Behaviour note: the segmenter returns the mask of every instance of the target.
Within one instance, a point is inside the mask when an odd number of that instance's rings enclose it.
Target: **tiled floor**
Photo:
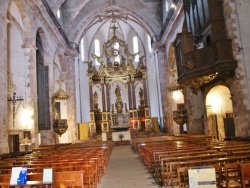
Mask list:
[[[126,145],[122,146],[115,146],[113,151],[112,152],[110,160],[104,176],[102,177],[101,181],[98,185],[97,188],[132,188],[130,187],[139,188],[159,188],[159,187],[155,182],[151,175],[147,170],[144,165],[140,160],[137,153],[135,153],[132,149],[130,145]]]

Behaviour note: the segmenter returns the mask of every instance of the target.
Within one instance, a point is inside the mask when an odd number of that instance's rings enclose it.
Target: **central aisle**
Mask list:
[[[105,174],[102,178],[100,183],[98,184],[97,188],[132,188],[130,187],[139,188],[157,188],[159,187],[155,182],[151,175],[147,170],[143,163],[139,160],[138,154],[133,151],[130,145],[126,145],[124,146],[115,146],[112,152],[108,166],[105,172]]]

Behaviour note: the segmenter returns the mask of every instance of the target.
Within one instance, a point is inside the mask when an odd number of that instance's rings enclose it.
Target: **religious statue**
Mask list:
[[[107,67],[112,67],[112,62],[110,61],[110,57],[108,57],[107,60]]]
[[[145,56],[143,56],[139,58],[139,64],[138,65],[142,66],[140,67],[145,67],[145,63],[144,60]]]
[[[144,90],[140,87],[139,95],[140,99],[140,107],[144,107],[145,103],[144,98]]]
[[[139,95],[140,99],[140,100],[144,100],[144,90],[140,87]]]
[[[121,100],[121,90],[118,84],[115,90],[115,92],[117,100]]]
[[[121,97],[121,90],[119,86],[118,84],[115,90],[116,98],[115,108],[116,106],[117,113],[122,113],[123,105]]]
[[[93,96],[94,110],[98,110],[98,95],[96,91],[95,91]]]
[[[122,57],[121,64],[122,67],[125,67],[126,65],[126,59],[123,55]]]
[[[125,103],[125,110],[126,114],[128,111],[127,107],[127,103]]]
[[[92,61],[88,61],[90,62],[87,62],[88,66],[88,72],[96,72],[96,67],[94,66]]]

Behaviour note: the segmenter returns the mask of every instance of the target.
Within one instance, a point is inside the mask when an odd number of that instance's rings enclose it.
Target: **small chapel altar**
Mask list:
[[[114,132],[112,132],[112,140],[115,141],[124,141],[131,140],[131,137],[130,130],[126,131]]]
[[[116,34],[120,32],[116,31],[117,29],[114,22],[111,31],[113,28],[113,34],[108,41],[104,43],[102,50],[101,55],[93,54],[92,55],[96,62],[90,61],[86,62],[88,66],[87,73],[89,80],[90,115],[89,128],[90,132],[95,133],[112,132],[112,137],[116,140],[118,139],[117,135],[123,134],[125,139],[131,139],[130,132],[129,130],[134,129],[142,130],[147,128],[151,124],[150,109],[148,105],[148,95],[146,79],[147,75],[146,59],[144,55],[139,56],[140,52],[135,53],[131,53],[128,46],[125,41],[118,37]]]

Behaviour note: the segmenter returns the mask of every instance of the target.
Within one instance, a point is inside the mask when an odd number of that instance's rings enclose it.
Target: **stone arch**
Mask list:
[[[53,62],[57,56],[59,63],[58,67],[59,66],[60,67],[60,71],[63,72],[67,71],[66,70],[66,64],[63,58],[63,55],[58,51],[57,50],[54,56],[54,58]]]
[[[99,22],[98,20],[94,20],[93,18],[98,17],[99,13],[101,11],[104,11],[109,8],[110,8],[110,5],[104,5],[99,7],[100,10],[100,11],[94,11],[88,11],[85,16],[85,19],[80,19],[79,15],[74,18],[69,25],[68,29],[69,28],[75,28],[71,31],[70,35],[72,39],[72,41],[76,41],[79,40],[80,36],[84,35],[93,25]],[[133,22],[141,26],[150,36],[150,37],[155,38],[157,32],[153,30],[155,30],[155,29],[160,27],[161,26],[155,27],[154,28],[155,24],[157,25],[156,21],[151,23],[153,24],[153,26],[146,22],[142,17],[138,16],[137,12],[130,9],[132,7],[126,7],[121,5],[117,5],[116,8],[118,8],[118,11],[123,11],[132,13],[130,14],[136,19],[132,20],[135,21]],[[78,29],[81,28],[83,29]],[[83,32],[78,32],[81,31]],[[77,26],[76,24],[77,22]]]
[[[23,22],[24,17],[27,13],[21,1],[17,1],[13,0],[9,1],[7,9],[7,17],[10,21],[10,22],[7,26],[7,55],[8,53],[7,58],[8,86],[8,95],[11,95],[12,92],[17,92],[17,94],[24,96],[26,92],[25,86],[26,82],[26,61],[24,53],[22,47],[24,40],[24,34],[23,29],[25,26]],[[12,15],[11,12],[15,11],[16,9],[16,15]],[[19,66],[18,70],[15,68]],[[24,83],[25,84],[20,84],[20,83]]]
[[[55,61],[57,61],[57,55],[56,57],[53,62],[54,62],[53,67],[53,82],[54,86],[53,93],[57,93],[56,92],[59,88],[58,82],[56,82],[60,80],[61,82],[61,76],[62,78],[61,73],[62,75],[60,64],[59,64]]]
[[[24,35],[26,35],[30,34],[31,30],[30,16],[29,15],[25,5],[28,2],[26,2],[22,0],[10,0],[8,4],[8,12],[10,7],[10,6],[13,1],[16,5],[20,13],[22,19],[23,25],[22,31],[24,32]],[[7,14],[8,16],[8,13]]]
[[[48,44],[48,40],[45,32],[43,28],[41,27],[40,26],[37,30],[37,35],[38,33],[41,39],[41,41],[43,48],[43,57],[50,57],[50,53],[49,49],[50,49]],[[44,60],[44,63],[46,63],[46,60]]]
[[[173,111],[180,110],[180,106],[183,106],[184,108],[184,97],[182,89],[178,83],[177,81],[178,77],[177,71],[176,56],[175,58],[174,47],[172,43],[169,47],[167,55],[167,63],[165,67],[166,72],[167,90],[167,100],[168,106],[167,113],[169,118],[167,123],[171,125],[172,126],[168,128],[175,134],[179,134],[181,129],[180,125],[173,121]]]
[[[37,99],[37,103],[38,123],[38,129],[39,131],[46,130],[51,130],[50,115],[50,103],[49,88],[50,84],[49,77],[49,67],[47,64],[50,62],[46,62],[46,57],[48,57],[48,48],[46,36],[44,31],[41,27],[37,30],[36,41],[36,49],[37,47],[36,54],[36,71]]]
[[[230,137],[235,137],[235,132],[233,106],[231,95],[231,91],[230,91],[229,87],[224,84],[218,84],[209,89],[206,95],[205,100],[207,114],[208,126],[208,133],[216,139],[221,140]]]

